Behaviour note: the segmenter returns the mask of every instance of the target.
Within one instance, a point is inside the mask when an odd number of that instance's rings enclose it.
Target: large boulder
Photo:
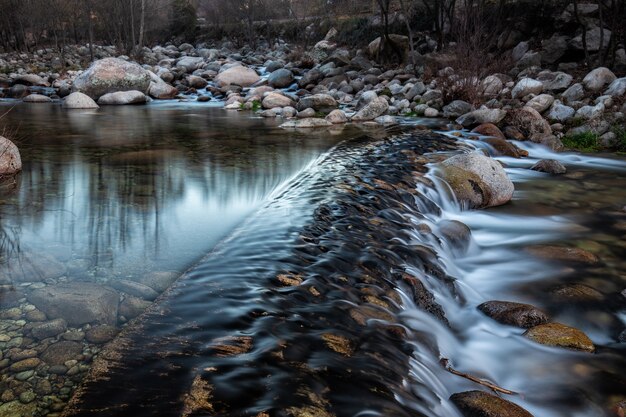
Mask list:
[[[263,109],[269,109],[286,107],[291,106],[292,108],[295,104],[294,101],[290,98],[277,92],[269,92],[264,98],[262,102]]]
[[[463,115],[456,119],[456,122],[466,127],[487,123],[497,124],[504,119],[507,114],[506,110],[498,109],[494,109],[482,108]]]
[[[556,92],[561,92],[567,89],[571,84],[573,80],[573,76],[563,72],[557,72],[543,71],[538,74],[536,79],[542,83],[544,87],[543,91]]]
[[[223,87],[230,85],[237,85],[243,87],[248,87],[258,82],[261,79],[254,69],[239,65],[237,65],[221,72],[215,77],[214,81],[218,86]]]
[[[331,96],[327,94],[317,94],[313,95],[302,97],[298,103],[297,109],[300,111],[311,108],[317,111],[329,112],[338,107],[337,101]]]
[[[51,103],[52,101],[53,100],[49,97],[44,95],[38,94],[30,94],[23,99],[24,102],[29,103]]]
[[[617,78],[613,72],[607,68],[603,67],[600,67],[593,70],[586,75],[583,80],[583,84],[586,89],[590,91],[597,92],[603,89],[607,85],[611,84]]]
[[[612,33],[606,29],[601,29],[597,26],[586,32],[586,47],[589,52],[597,52],[600,50],[601,42],[601,31],[604,31],[603,42],[605,48],[608,44],[609,45]],[[582,33],[572,39],[570,42],[570,47],[576,50],[582,51],[585,49],[583,44]]]
[[[407,36],[395,34],[390,34],[389,37],[390,41],[394,44],[398,51],[400,52],[402,61],[405,62],[407,58],[409,51],[409,39]],[[367,48],[368,53],[371,59],[376,60],[380,57],[379,56],[381,45],[381,37],[379,37],[374,40],[370,42]],[[390,54],[393,54],[392,49],[389,49]],[[387,48],[391,48],[388,45]]]
[[[50,318],[64,318],[70,326],[78,326],[87,323],[116,324],[117,318],[119,295],[114,290],[96,284],[84,282],[73,282],[73,283],[50,286],[34,290],[26,295],[29,301]]]
[[[439,168],[440,175],[450,186],[458,200],[464,205],[470,208],[478,208],[498,206],[507,203],[512,197],[514,190],[513,184],[500,164],[496,161],[479,152],[470,153],[457,155],[442,162]]]
[[[472,111],[473,107],[471,104],[462,100],[455,100],[443,107],[443,116],[446,118],[456,118],[468,113]]]
[[[33,86],[49,87],[51,85],[41,77],[35,74],[21,74],[14,77],[14,83],[18,83]]]
[[[515,86],[512,91],[512,98],[521,98],[526,96],[530,94],[540,94],[543,90],[544,87],[542,82],[534,79],[528,78],[524,78],[518,82]]]
[[[274,71],[269,75],[268,79],[268,83],[271,87],[278,88],[283,88],[288,87],[294,82],[294,78],[293,74],[290,70],[283,68]]]
[[[151,82],[148,90],[148,94],[153,98],[158,99],[172,99],[178,95],[178,90],[166,82],[160,77],[150,71],[149,74],[151,78]]]
[[[561,96],[565,103],[570,104],[580,100],[584,97],[585,93],[584,88],[581,83],[575,83],[568,88],[563,92]]]
[[[549,108],[553,104],[555,99],[552,95],[548,94],[541,94],[536,96],[527,102],[525,105],[536,110],[537,112],[542,113]]]
[[[74,80],[73,91],[83,92],[95,100],[106,94],[114,92],[136,90],[142,92],[146,92],[150,86],[151,78],[148,72],[136,63],[129,62],[115,58],[107,58],[93,62],[91,66]]]
[[[98,105],[119,105],[138,104],[142,104],[146,103],[148,99],[145,94],[140,91],[118,91],[120,92],[109,93],[102,96],[98,99]]]
[[[17,255],[10,257],[5,262],[0,265],[0,284],[12,284],[26,282],[40,282],[60,277],[67,272],[65,265],[49,255],[38,253],[26,252],[22,252]]]
[[[21,171],[22,167],[21,157],[17,146],[10,140],[0,135],[0,176],[17,174],[17,172]]]
[[[571,107],[564,105],[560,101],[556,100],[553,104],[548,113],[547,118],[552,121],[563,123],[569,121],[575,114],[575,109]]]
[[[378,97],[369,103],[355,114],[352,118],[352,120],[357,122],[374,120],[376,118],[384,114],[388,110],[389,106],[388,101],[381,97]]]
[[[603,95],[608,95],[614,97],[620,97],[626,95],[626,77],[620,78],[613,81]]]
[[[528,304],[495,300],[483,303],[477,308],[491,318],[503,324],[524,328],[528,328],[547,323],[549,319],[546,313],[533,306]]]
[[[518,129],[523,134],[525,138],[538,143],[544,138],[552,134],[552,131],[550,125],[534,108],[528,107],[523,107],[523,108],[510,111],[506,117],[505,122],[508,126],[512,126]]]
[[[182,58],[176,63],[176,67],[186,72],[187,73],[191,73],[196,70],[200,68],[204,65],[204,58],[200,57],[193,57],[187,56]]]
[[[92,109],[99,108],[98,104],[89,96],[80,92],[74,92],[69,95],[64,99],[62,107],[69,109]]]

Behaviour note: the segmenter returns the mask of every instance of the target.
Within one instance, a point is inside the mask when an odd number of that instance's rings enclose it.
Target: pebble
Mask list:
[[[24,392],[19,395],[19,399],[21,403],[27,404],[31,402],[36,399],[36,394],[32,391],[29,390]]]
[[[30,370],[37,367],[41,362],[41,360],[37,358],[28,358],[30,359],[26,359],[13,363],[10,367],[10,371],[18,373],[26,370]]]

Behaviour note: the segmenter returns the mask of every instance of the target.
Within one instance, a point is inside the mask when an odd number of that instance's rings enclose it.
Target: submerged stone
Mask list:
[[[588,352],[594,352],[595,348],[594,344],[585,333],[575,328],[558,323],[549,323],[533,327],[525,332],[524,336],[536,342],[544,345]]]
[[[451,396],[450,399],[458,408],[465,417],[534,417],[529,412],[516,404],[494,395],[486,392],[476,390],[458,393]]]
[[[598,257],[594,254],[583,249],[572,247],[567,247],[547,245],[540,245],[526,248],[526,251],[535,256],[548,260],[572,262],[591,264],[595,264],[599,262]]]

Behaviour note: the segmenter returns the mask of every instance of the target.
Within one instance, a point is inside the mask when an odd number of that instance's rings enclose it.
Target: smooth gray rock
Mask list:
[[[69,95],[65,98],[63,102],[62,107],[69,109],[95,109],[99,108],[98,104],[90,97],[84,93],[78,92],[74,92]]]
[[[530,94],[540,94],[543,90],[544,87],[542,82],[531,78],[524,78],[518,82],[515,86],[512,91],[512,98],[521,98],[526,96]]]
[[[317,94],[313,95],[302,97],[298,103],[297,108],[300,111],[310,108],[314,109],[316,111],[327,111],[329,112],[338,107],[337,101],[331,96],[327,94]]]
[[[487,123],[497,124],[504,119],[507,114],[506,110],[498,109],[491,109],[483,108],[468,113],[463,115],[456,119],[456,122],[466,127]]]
[[[585,94],[584,88],[581,83],[577,83],[570,86],[566,91],[562,93],[561,97],[565,103],[569,104],[579,100],[583,98]]]
[[[93,62],[91,66],[74,80],[73,91],[83,92],[95,100],[106,94],[115,92],[137,90],[135,91],[146,92],[150,85],[151,79],[149,73],[137,64],[114,58],[107,58]]]
[[[355,114],[352,118],[352,121],[360,122],[373,120],[382,115],[389,109],[388,101],[381,97],[378,97],[369,103]]]
[[[556,100],[553,104],[548,113],[546,117],[550,120],[558,122],[564,123],[571,119],[575,114],[575,109],[571,107],[564,105],[560,101]]]
[[[269,85],[275,88],[282,88],[289,87],[294,81],[294,76],[292,72],[287,69],[283,68],[276,70],[269,75],[268,80]]]
[[[553,96],[549,94],[540,94],[530,100],[526,103],[526,106],[530,107],[536,110],[537,112],[542,113],[546,110],[551,107],[555,100]]]
[[[558,175],[565,174],[567,171],[566,167],[557,160],[549,159],[542,159],[533,165],[530,169],[535,171],[548,173],[554,175]]]
[[[38,94],[31,94],[25,97],[24,97],[23,101],[27,103],[51,103],[53,100],[49,97],[44,95]]]
[[[599,67],[589,72],[584,78],[582,83],[586,89],[590,91],[597,92],[603,89],[607,85],[611,84],[617,78],[613,72],[607,68],[603,67]]]
[[[148,99],[146,95],[140,91],[136,91],[123,91],[105,94],[98,99],[98,105],[122,105],[141,104],[145,104]]]
[[[12,175],[18,173],[22,168],[21,156],[18,147],[10,140],[0,135],[0,175]],[[2,278],[0,276],[0,283],[2,282]]]
[[[457,118],[472,111],[474,107],[470,103],[460,100],[455,100],[443,107],[443,117],[448,118]]]
[[[60,318],[53,320],[34,325],[32,329],[32,335],[37,339],[43,339],[56,336],[66,331],[67,327],[67,323],[65,319]]]

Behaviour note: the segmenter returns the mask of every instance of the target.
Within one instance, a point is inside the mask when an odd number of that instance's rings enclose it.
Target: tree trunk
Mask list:
[[[587,46],[587,31],[586,27],[582,21],[580,17],[578,6],[578,0],[573,0],[574,11],[576,20],[582,28],[582,44],[584,52],[585,58],[585,63],[588,67],[590,63],[589,60],[589,52]]]
[[[139,44],[139,49],[140,51],[143,47],[145,28],[145,0],[141,0],[141,14],[140,23]]]

